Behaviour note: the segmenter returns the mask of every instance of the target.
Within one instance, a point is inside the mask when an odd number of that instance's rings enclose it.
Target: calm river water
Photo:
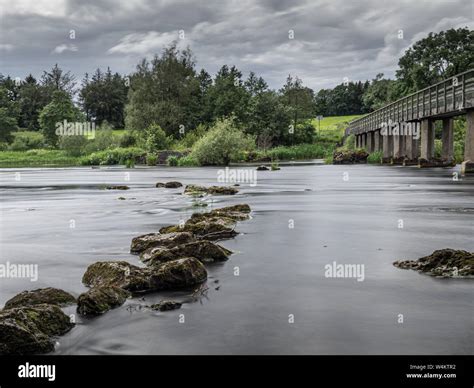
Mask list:
[[[239,237],[221,243],[236,252],[228,262],[208,266],[208,293],[191,303],[188,290],[146,295],[144,300],[132,299],[123,306],[94,319],[79,318],[76,328],[58,340],[56,354],[473,354],[473,281],[438,279],[393,267],[392,262],[398,259],[416,259],[440,248],[474,250],[474,177],[453,180],[452,172],[460,169],[421,169],[404,167],[307,165],[283,167],[280,172],[259,172],[256,187],[242,184],[238,195],[212,198],[207,209],[247,202],[253,209],[253,219],[238,224]],[[141,266],[138,257],[129,254],[130,241],[134,236],[155,231],[165,225],[178,223],[196,211],[191,198],[182,194],[182,189],[158,189],[153,186],[158,181],[178,180],[186,184],[217,184],[217,168],[100,168],[0,169],[1,222],[0,227],[0,262],[39,264],[38,282],[22,279],[0,279],[0,305],[20,291],[50,286],[64,289],[78,295],[86,290],[80,280],[89,263],[118,258]],[[365,280],[326,278],[324,265],[334,263],[365,264]],[[180,310],[161,313],[139,308],[166,298],[188,301]],[[129,191],[109,191],[101,189],[104,184],[128,184]]]

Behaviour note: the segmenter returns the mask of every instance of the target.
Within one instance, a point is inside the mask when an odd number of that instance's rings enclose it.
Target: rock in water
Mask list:
[[[222,195],[233,195],[239,192],[235,187],[225,186],[213,186],[207,187],[195,185],[187,185],[185,188],[184,193],[193,195],[194,194],[199,194]]]
[[[267,171],[270,169],[267,166],[263,165],[259,166],[255,169],[258,171]]]
[[[182,303],[177,302],[173,301],[160,301],[159,303],[151,305],[150,308],[153,310],[164,311],[168,311],[177,309],[181,309]]]
[[[150,280],[150,275],[141,268],[130,264],[124,261],[107,261],[105,262],[98,262],[89,266],[83,276],[82,282],[87,286],[92,287],[107,287],[114,286],[133,292],[141,292],[151,289]]]
[[[126,290],[113,286],[108,287],[95,287],[82,294],[78,298],[78,302],[77,313],[84,315],[99,315],[104,313],[109,310],[122,305],[131,294]]]
[[[109,190],[129,190],[130,188],[128,186],[124,185],[114,185],[110,186],[107,186],[106,189]]]
[[[159,182],[154,185],[158,188],[178,188],[183,186],[181,182],[173,181],[164,183],[160,182]]]
[[[232,238],[239,234],[234,230],[236,222],[228,218],[220,218],[216,219],[212,218],[210,219],[204,219],[197,222],[194,220],[188,220],[183,226],[179,225],[164,227],[160,229],[160,233],[167,233],[181,231],[189,232],[198,239],[216,240]]]
[[[52,337],[62,335],[68,332],[74,325],[69,318],[58,306],[45,304],[41,304],[31,307],[18,307],[0,311],[0,355],[23,355],[47,353],[54,350],[54,342]]]
[[[161,246],[166,247],[173,246],[190,242],[195,240],[192,234],[188,232],[185,232],[179,229],[177,229],[170,233],[153,233],[147,234],[133,238],[131,245],[131,253],[135,253],[137,254],[148,249],[152,247],[156,247]]]
[[[333,164],[352,164],[367,163],[368,153],[364,150],[360,149],[354,150],[338,149],[333,152]]]
[[[461,250],[447,249],[435,250],[431,255],[423,257],[417,260],[413,260],[397,261],[392,264],[395,266],[404,269],[411,269],[434,276],[445,277],[465,277],[469,278],[474,277],[474,253]]]
[[[7,301],[4,308],[7,309],[18,307],[32,306],[40,304],[51,304],[63,307],[77,303],[75,297],[65,291],[58,289],[48,287],[50,288],[39,289],[28,291],[24,291]]]
[[[141,255],[141,259],[148,265],[158,265],[163,263],[169,261],[185,257],[193,257],[202,262],[208,262],[223,261],[227,260],[232,252],[229,250],[219,245],[206,240],[201,240],[169,248],[165,248],[161,247],[157,248],[152,248],[146,251]]]
[[[113,286],[122,288],[133,293],[141,293],[172,289],[186,288],[204,282],[207,278],[207,271],[201,262],[194,258],[189,257],[167,262],[157,267],[141,268],[132,265],[122,261],[112,261],[95,263],[89,266],[83,277],[83,283],[88,286],[95,287],[104,287]]]

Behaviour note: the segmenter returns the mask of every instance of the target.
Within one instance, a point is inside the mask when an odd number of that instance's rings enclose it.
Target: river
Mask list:
[[[238,224],[239,237],[221,243],[236,253],[225,263],[208,265],[208,291],[191,300],[190,291],[164,292],[128,300],[125,305],[94,319],[77,317],[77,327],[58,340],[56,354],[473,354],[473,280],[440,279],[393,267],[392,262],[399,259],[416,259],[444,247],[474,251],[474,177],[453,179],[454,169],[421,169],[409,167],[358,165],[348,166],[297,165],[284,167],[279,171],[258,172],[258,185],[241,184],[238,195],[207,198],[208,209],[246,202],[253,208],[252,219]],[[0,305],[22,290],[53,286],[78,295],[86,290],[80,281],[88,265],[100,260],[121,259],[142,266],[137,256],[129,254],[131,238],[187,218],[196,210],[193,199],[181,194],[183,189],[156,189],[155,182],[177,180],[187,184],[216,185],[217,168],[102,168],[0,169],[1,222],[0,227],[0,262],[38,264],[39,276],[36,282],[25,279],[0,279]],[[364,264],[364,279],[325,277],[325,265],[334,263]],[[141,307],[163,299],[188,300],[179,311],[155,312]],[[127,184],[129,191],[111,191],[102,189],[106,184]]]

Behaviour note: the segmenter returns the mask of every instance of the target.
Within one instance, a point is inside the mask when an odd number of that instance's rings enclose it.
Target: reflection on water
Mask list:
[[[399,258],[414,259],[446,247],[473,250],[474,177],[452,181],[452,170],[365,166],[324,166],[296,165],[274,172],[258,172],[258,186],[241,185],[239,195],[207,199],[208,209],[245,202],[254,210],[252,220],[238,224],[239,236],[222,244],[236,252],[228,262],[208,266],[209,277],[206,291],[193,296],[193,290],[153,294],[130,300],[123,306],[95,319],[79,319],[77,327],[59,340],[57,354],[463,354],[472,353],[473,326],[472,281],[436,279],[393,267],[391,263]],[[1,222],[0,226],[1,262],[39,263],[39,280],[35,283],[22,279],[2,279],[0,285],[0,304],[22,290],[53,286],[78,294],[86,290],[80,280],[88,265],[99,260],[122,259],[141,266],[137,257],[129,254],[130,241],[136,235],[156,231],[162,226],[176,223],[197,211],[195,200],[181,194],[183,189],[155,189],[156,181],[178,180],[186,184],[217,184],[217,168],[172,169],[168,168],[104,169],[72,168],[68,169],[0,169]],[[365,265],[365,280],[324,278],[324,265],[332,262]],[[181,310],[162,313],[143,308],[164,298],[186,301]],[[103,185],[126,184],[132,189],[126,191],[103,190]],[[404,324],[397,323],[399,315],[403,314]],[[403,220],[403,229],[398,228],[399,220]],[[180,323],[180,314],[184,314],[184,322]],[[349,180],[342,179],[347,171]]]

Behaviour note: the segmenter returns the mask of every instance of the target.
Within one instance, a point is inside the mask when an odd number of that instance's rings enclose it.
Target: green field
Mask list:
[[[347,116],[338,116],[324,117],[319,123],[317,119],[310,120],[315,128],[316,133],[318,141],[337,142],[341,142],[344,134],[344,131],[350,121],[355,120],[363,115],[351,115]]]

